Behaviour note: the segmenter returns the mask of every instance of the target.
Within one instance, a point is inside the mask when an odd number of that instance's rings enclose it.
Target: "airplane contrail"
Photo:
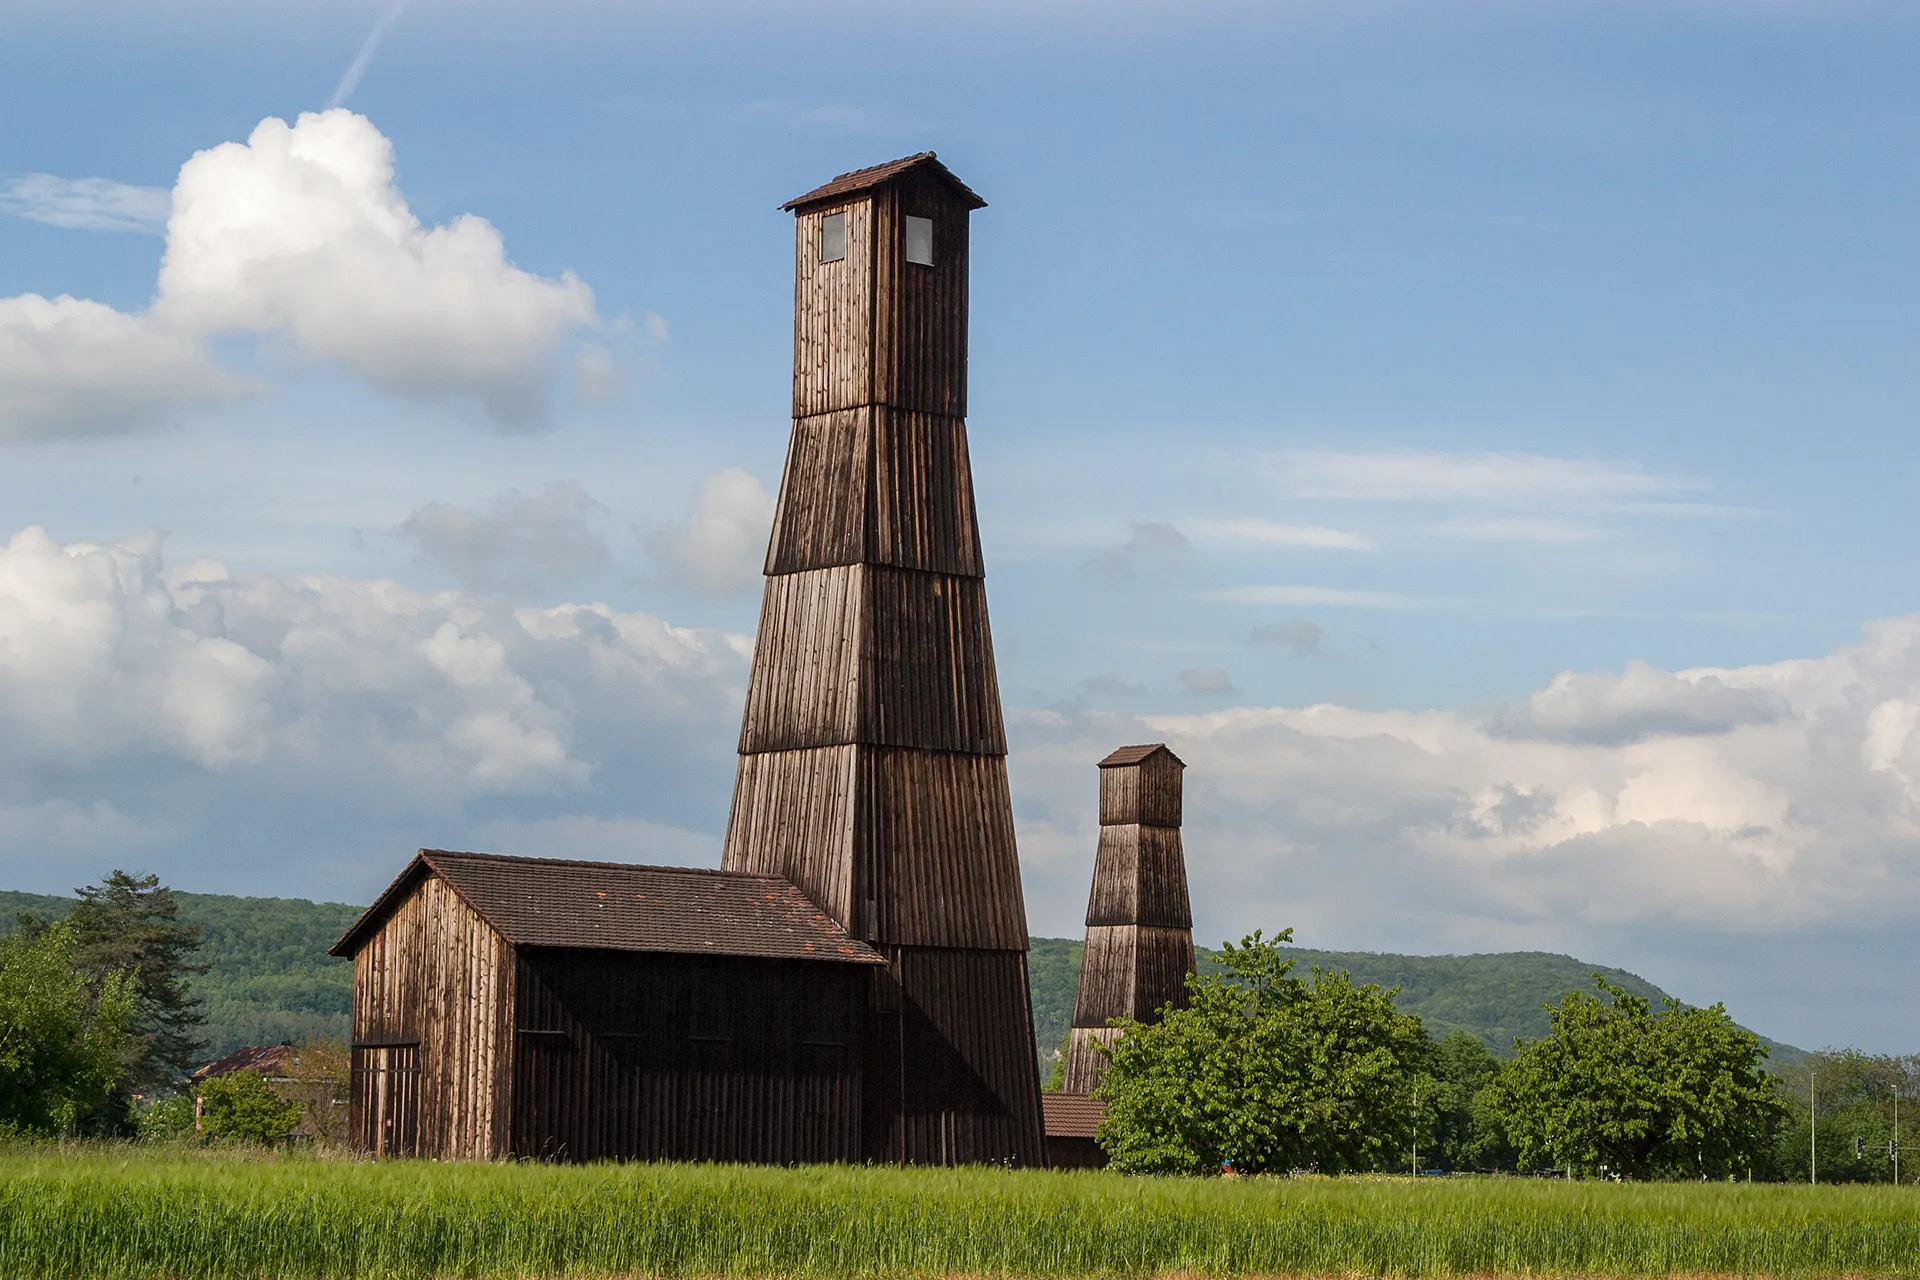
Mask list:
[[[327,105],[328,110],[341,106],[359,85],[376,50],[403,13],[408,0],[396,0],[377,19],[357,55],[342,77]]]

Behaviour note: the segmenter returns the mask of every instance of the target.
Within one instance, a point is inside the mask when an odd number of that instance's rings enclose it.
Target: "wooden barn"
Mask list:
[[[360,1148],[381,1155],[485,1160],[501,1157],[667,1159],[789,1163],[862,1159],[867,974],[885,960],[847,934],[788,882],[774,877],[694,869],[422,851],[331,950],[355,961],[350,1122]]]
[[[969,215],[985,204],[929,152],[840,177],[786,204],[796,223],[793,425],[775,518],[720,873],[423,852],[333,951],[355,958],[354,1118],[370,1151],[454,1157],[527,1156],[1042,1164],[1045,1152],[1027,984],[1028,944],[965,427]]]

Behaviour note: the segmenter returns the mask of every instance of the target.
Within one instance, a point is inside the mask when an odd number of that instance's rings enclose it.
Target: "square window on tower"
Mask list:
[[[846,256],[847,245],[846,226],[846,213],[840,212],[826,215],[821,219],[819,239],[819,262],[824,263],[842,261]]]
[[[933,265],[933,224],[930,218],[907,216],[905,220],[906,262],[929,266]]]

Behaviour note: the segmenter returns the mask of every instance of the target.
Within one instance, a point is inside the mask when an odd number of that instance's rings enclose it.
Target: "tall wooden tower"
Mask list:
[[[1105,1063],[1094,1042],[1111,1042],[1117,1034],[1107,1023],[1123,1014],[1150,1024],[1165,1005],[1186,1006],[1185,977],[1196,968],[1190,905],[1181,839],[1183,763],[1163,744],[1122,747],[1100,761],[1100,831],[1062,1092],[1088,1094],[1097,1085]]]
[[[1041,1162],[1042,1138],[1026,972],[1027,937],[965,430],[969,214],[985,203],[928,153],[842,176],[784,206],[796,215],[794,422],[766,565],[767,580],[740,742],[740,763],[722,865],[787,877],[888,960],[871,985],[864,1129],[868,1159],[914,1163]]]

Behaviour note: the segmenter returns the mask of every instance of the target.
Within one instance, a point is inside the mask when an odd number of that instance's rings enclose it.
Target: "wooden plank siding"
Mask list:
[[[888,970],[875,972],[870,1005],[867,1120],[869,1160],[899,1163],[943,1165],[983,1163],[1041,1164],[1044,1159],[1038,1083],[1029,1028],[1014,1026],[1000,1011],[1020,1003],[1027,979],[1025,952],[947,948],[881,948],[890,961]]]
[[[519,956],[514,1156],[568,1160],[711,1160],[782,1164],[859,1161],[862,1157],[867,973],[854,966],[727,957],[530,949]]]
[[[1006,748],[983,581],[868,564],[856,564],[768,577],[741,732],[740,751],[749,753],[857,743],[1000,755]]]
[[[870,201],[854,200],[838,206],[809,210],[796,216],[795,323],[793,417],[798,418],[866,405],[872,401],[870,333],[873,301],[871,282],[873,251]],[[833,212],[846,217],[846,257],[839,262],[819,262],[820,221]]]
[[[1162,752],[1138,765],[1103,767],[1100,771],[1099,809],[1102,824],[1141,823],[1178,828],[1182,823],[1183,766],[1168,753]]]
[[[792,880],[858,939],[893,945],[1026,950],[1028,939],[1004,757],[848,745],[742,755],[723,860],[728,869],[776,875]]]
[[[1140,924],[1191,930],[1192,923],[1180,828],[1137,824],[1116,824],[1100,826],[1094,873],[1086,921],[1088,925]]]
[[[954,417],[870,405],[795,420],[769,545],[766,572],[780,574],[864,562],[971,577],[983,576],[964,421]]]
[[[1101,824],[1086,921],[1086,934],[1065,1065],[1063,1091],[1087,1094],[1097,1085],[1107,1062],[1096,1046],[1114,1039],[1111,1020],[1123,1016],[1151,1024],[1165,1007],[1186,1006],[1185,978],[1195,970],[1190,901],[1181,838],[1183,764],[1162,744],[1116,750],[1098,765]]]
[[[981,202],[929,154],[843,176],[796,202],[794,423],[765,566],[768,576],[740,738],[741,758],[722,866],[784,876],[815,898],[848,932],[892,957],[887,975],[870,975],[871,1039],[866,1099],[870,1158],[935,1163],[1044,1160],[1024,967],[1028,941],[1005,764],[1005,730],[993,654],[966,429],[969,215]],[[846,216],[846,261],[819,262],[820,224],[833,214]],[[906,219],[932,221],[932,264],[906,261]]]
[[[411,1084],[417,1117],[410,1122],[418,1136],[411,1150],[398,1152],[442,1159],[491,1159],[505,1153],[508,1128],[508,1080],[511,1072],[514,965],[512,947],[440,879],[429,875],[400,903],[382,927],[354,957],[355,971],[352,1034],[361,1070],[355,1072],[351,1122],[355,1133],[370,1132],[379,1072],[364,1049],[417,1045],[417,1080]]]

